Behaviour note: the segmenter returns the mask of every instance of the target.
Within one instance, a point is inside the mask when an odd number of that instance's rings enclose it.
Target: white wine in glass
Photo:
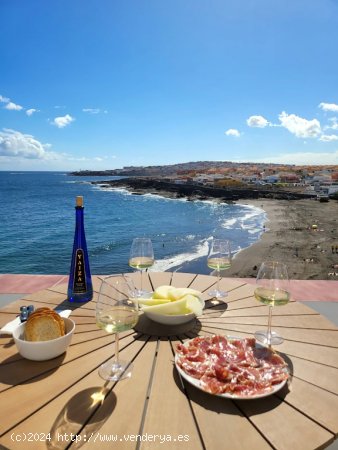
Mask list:
[[[275,261],[262,262],[256,280],[256,288],[254,294],[257,300],[262,303],[269,306],[268,327],[269,329],[255,332],[255,338],[262,343],[269,346],[279,344],[283,342],[283,338],[277,333],[271,330],[272,314],[272,308],[275,306],[281,306],[286,304],[290,301],[289,282],[287,268],[285,264]]]
[[[138,320],[138,303],[132,299],[133,292],[130,291],[130,282],[126,282],[126,279],[122,276],[109,276],[102,280],[96,307],[96,322],[98,327],[109,333],[115,333],[115,356],[113,362],[109,361],[99,367],[99,374],[103,379],[108,380],[115,381],[131,377],[132,363],[121,360],[119,356],[119,333],[130,329],[134,327]]]
[[[151,239],[147,238],[135,238],[132,243],[129,260],[129,266],[133,268],[141,271],[141,279],[140,288],[137,292],[137,297],[148,297],[151,293],[143,289],[143,272],[154,264],[154,255],[152,243]]]
[[[220,273],[221,271],[230,268],[231,264],[231,248],[229,240],[213,239],[208,257],[207,262],[208,267],[217,272],[217,285],[215,289],[207,293],[214,298],[218,299],[228,296],[227,291],[221,290],[219,289]]]

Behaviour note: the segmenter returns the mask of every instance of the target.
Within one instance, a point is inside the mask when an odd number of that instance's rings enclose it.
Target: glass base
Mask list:
[[[98,372],[101,378],[105,380],[116,381],[128,378],[130,379],[133,366],[130,362],[121,360],[119,362],[115,362],[109,361],[99,367],[99,372]]]
[[[142,290],[136,290],[134,295],[135,295],[136,298],[144,298],[146,299],[151,297],[153,293],[152,291]]]
[[[254,335],[257,341],[260,342],[265,345],[276,345],[281,344],[284,340],[279,334],[273,331],[272,330],[270,335],[267,331],[261,331],[254,332]]]
[[[213,291],[209,291],[208,294],[209,295],[213,298],[220,299],[224,298],[228,296],[228,292],[227,291],[215,290],[211,290]]]

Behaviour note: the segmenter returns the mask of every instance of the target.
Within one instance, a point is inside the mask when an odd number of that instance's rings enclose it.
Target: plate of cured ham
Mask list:
[[[287,382],[289,375],[288,365],[282,357],[272,349],[263,346],[256,342],[255,338],[240,338],[217,335],[198,337],[176,345],[175,364],[178,371],[183,378],[196,387],[204,391],[221,397],[235,399],[255,399],[265,397],[273,394],[280,390]]]

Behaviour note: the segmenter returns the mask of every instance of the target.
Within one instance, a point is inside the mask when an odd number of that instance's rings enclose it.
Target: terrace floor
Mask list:
[[[291,280],[291,292],[294,299],[303,302],[325,316],[338,326],[338,281],[328,280]],[[68,279],[68,275],[39,275],[17,274],[0,274],[0,307],[14,300],[34,292],[52,287],[63,283],[67,283]],[[251,283],[255,283],[255,278],[242,278],[243,282]]]

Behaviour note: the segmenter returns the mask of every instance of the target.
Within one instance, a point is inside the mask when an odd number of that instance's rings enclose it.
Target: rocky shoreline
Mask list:
[[[221,188],[203,185],[183,183],[174,183],[151,178],[145,178],[131,177],[117,180],[95,181],[90,182],[93,184],[99,184],[103,188],[124,188],[136,195],[141,195],[146,193],[150,193],[172,198],[186,198],[189,200],[196,200],[217,199],[224,202],[232,202],[244,199],[251,199],[268,198],[278,200],[298,200],[310,197],[308,195],[296,192],[287,191],[276,188],[266,189],[262,187],[258,188],[245,187],[241,188]]]

